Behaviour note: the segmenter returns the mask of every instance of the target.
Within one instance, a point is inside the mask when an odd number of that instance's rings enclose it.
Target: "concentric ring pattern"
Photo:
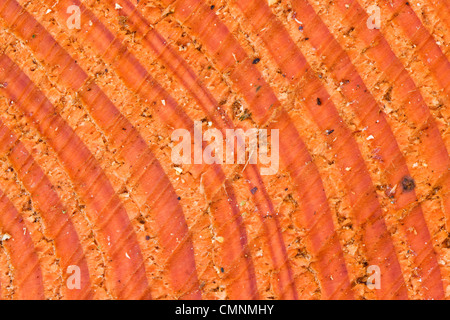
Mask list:
[[[0,298],[5,299],[444,299],[450,297],[450,126],[450,2],[446,0],[207,0],[0,0]],[[279,133],[279,170],[273,175],[261,175],[262,164],[175,164],[171,156],[175,142],[170,137],[179,128],[193,134],[199,122],[203,130],[215,128],[223,133],[231,129],[276,129]]]

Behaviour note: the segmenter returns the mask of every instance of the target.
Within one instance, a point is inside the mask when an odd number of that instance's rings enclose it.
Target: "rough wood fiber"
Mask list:
[[[138,0],[0,0],[0,299],[439,299],[450,298],[450,131],[450,3],[446,0],[377,1],[363,0]],[[260,165],[186,165],[175,167],[171,159],[171,135],[174,129],[186,129],[193,134],[195,121],[220,130],[257,128],[280,129],[280,170],[273,176],[260,175]],[[68,28],[68,6],[80,7],[81,23],[79,30]],[[381,289],[367,287],[369,265],[380,267]],[[81,289],[68,288],[68,266],[79,266]],[[380,7],[381,29],[367,28],[371,5]]]

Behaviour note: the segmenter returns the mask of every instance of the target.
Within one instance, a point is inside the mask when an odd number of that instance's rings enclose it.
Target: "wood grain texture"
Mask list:
[[[0,299],[446,299],[450,297],[450,111],[450,41],[449,2],[445,0],[380,1],[358,0],[311,1],[307,0],[68,0],[50,1],[0,0]],[[275,175],[261,175],[262,164],[174,164],[171,159],[172,132],[183,128],[193,136],[198,122],[204,130],[216,127],[224,136],[228,129],[279,129],[280,168]],[[367,284],[371,265],[380,268],[381,289],[371,289]],[[371,5],[379,6],[381,28],[367,28]],[[68,287],[70,265],[79,267],[81,278],[78,290]],[[70,28],[71,5],[80,9],[80,28]]]

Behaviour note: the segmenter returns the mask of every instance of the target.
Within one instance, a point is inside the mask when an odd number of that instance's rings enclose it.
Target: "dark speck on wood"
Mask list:
[[[411,191],[415,189],[415,183],[414,179],[408,176],[406,176],[402,179],[401,183],[403,190],[407,192]]]

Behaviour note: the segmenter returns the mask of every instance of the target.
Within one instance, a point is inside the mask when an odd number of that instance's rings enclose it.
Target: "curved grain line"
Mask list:
[[[294,160],[289,151],[292,145],[296,145],[301,147],[305,153],[306,149],[303,144],[299,138],[297,131],[290,131],[290,134],[282,133],[288,131],[286,122],[286,114],[282,113],[276,119],[282,128],[280,134],[283,136],[289,135],[293,139],[293,144],[281,145],[281,158],[285,160],[285,165],[289,171],[290,164],[309,163],[311,159],[307,156],[303,155],[298,155],[297,154],[298,158]],[[223,42],[224,46],[228,46],[228,48],[234,48],[226,52],[233,52],[234,56],[232,54],[228,54],[231,59],[226,59],[225,53],[219,51],[213,50],[217,55],[223,57],[219,63],[223,63],[222,64],[221,68],[225,68],[227,71],[231,69],[231,64],[235,62],[234,58],[237,60],[245,59],[245,55],[239,45],[234,42],[231,37],[227,37],[227,32],[226,28],[222,24],[217,24],[221,31],[224,35],[223,37],[219,36],[211,37],[207,40],[203,39],[201,40],[207,41],[211,40],[216,42],[219,44]],[[330,277],[325,274],[329,274],[328,275],[332,274],[335,278],[337,273],[340,276],[346,277],[345,264],[340,264],[339,261],[336,264],[336,260],[332,260],[335,264],[332,272],[333,273],[328,273],[331,269],[322,268],[319,276],[322,283],[329,282],[330,285],[325,288],[325,291],[328,291],[330,296],[333,296],[333,294],[336,290],[336,288],[340,288],[343,286],[337,285],[339,281],[330,281]],[[270,105],[271,102],[278,105],[279,103],[271,92],[266,92],[265,96],[261,95],[261,96],[254,95],[255,90],[251,87],[252,86],[248,87],[248,82],[255,83],[255,81],[247,81],[242,77],[236,80],[240,81],[241,87],[243,86],[247,86],[247,90],[245,95],[250,102],[248,103],[254,103],[255,107],[258,103],[262,103],[265,105]],[[325,240],[326,239],[334,239],[335,243],[334,249],[339,251],[340,247],[339,243],[337,239],[331,235],[327,235],[325,231],[319,236],[323,236]],[[308,212],[308,215],[314,216],[315,212],[311,208],[308,203],[301,202],[304,210]],[[308,199],[308,201],[319,203],[325,200],[326,203],[326,197],[316,197],[316,200]],[[246,64],[245,69],[242,74],[250,73],[255,74],[254,70],[250,70],[250,68],[248,68],[248,64]],[[301,198],[306,197],[306,198],[314,196],[306,192],[304,194],[302,189],[297,192],[302,193]],[[320,185],[314,186],[312,187],[318,187],[315,191],[319,194],[324,193]],[[322,210],[318,210],[320,214],[324,214],[329,216],[329,212],[326,208],[324,213]],[[331,228],[327,232],[330,230],[334,233],[334,228],[331,223],[327,226]],[[339,259],[343,259],[342,255],[338,253],[334,253]],[[300,179],[296,176],[298,182],[297,189],[303,183],[299,183]],[[264,117],[264,111],[259,114],[260,119]],[[217,21],[210,21],[209,25],[217,23]],[[317,244],[324,243],[317,240]],[[180,8],[179,11],[181,12],[185,8]],[[346,291],[347,289],[344,288],[341,293]],[[344,280],[342,281],[348,283],[348,280]],[[307,225],[305,221],[302,225]],[[321,269],[320,263],[318,269]],[[306,183],[310,185],[310,181]],[[244,62],[248,62],[248,58],[247,60]],[[195,25],[194,21],[192,24]],[[256,88],[257,84],[254,85]],[[278,129],[280,127],[275,127]],[[317,247],[320,248],[320,245]],[[271,109],[270,107],[267,109]],[[262,91],[263,89],[259,90]],[[308,221],[311,222],[312,220]]]
[[[77,2],[82,9],[84,15],[87,16],[92,23],[92,33],[97,32],[96,36],[86,36],[87,41],[93,43],[95,47],[107,62],[111,63],[125,83],[129,87],[146,99],[155,99],[156,96],[165,101],[165,106],[158,106],[158,112],[163,121],[175,128],[188,128],[193,131],[193,121],[178,107],[176,103],[148,73],[131,53],[121,44],[120,40],[114,37],[88,9],[84,7],[81,3]],[[152,199],[157,205],[153,208],[161,217],[158,227],[166,234],[167,239],[175,239],[175,236],[170,235],[165,226],[169,223],[166,212],[167,204],[176,202],[175,197],[172,197],[163,202],[160,198],[158,202]],[[241,289],[231,289],[241,298],[256,298],[254,288],[256,284],[249,284],[247,296],[243,295],[245,291]],[[244,259],[246,264],[242,267],[243,272],[251,272],[247,277],[248,281],[254,282],[255,278],[251,261],[252,260]],[[241,221],[236,221],[237,225],[233,229],[241,232],[238,238],[243,239],[247,238]],[[141,175],[138,182],[142,182],[151,176],[150,171],[143,173],[148,176]],[[228,212],[233,213],[232,216],[236,215],[233,204],[228,204]],[[155,190],[159,192],[158,196],[162,196],[167,199],[167,192],[153,188]],[[216,184],[215,189],[223,183],[225,176],[221,173],[219,183]],[[215,215],[221,215],[220,219],[226,219],[227,213],[215,212]],[[175,268],[184,264],[174,262],[170,265]],[[219,174],[214,168],[210,168],[213,174]],[[228,191],[230,198],[234,192],[230,188]],[[231,252],[231,246],[225,245],[226,250]],[[154,196],[154,192],[150,192],[146,197]],[[165,207],[160,207],[161,202],[165,204]],[[228,235],[236,236],[230,231]],[[62,1],[59,6],[64,7]],[[143,186],[143,183],[139,183],[138,186]],[[243,253],[242,249],[236,252]],[[60,14],[65,11],[59,10]],[[184,237],[176,237],[180,239]]]
[[[327,199],[319,173],[310,156],[306,147],[300,138],[296,129],[287,113],[283,111],[270,127],[280,129],[280,137],[290,137],[290,142],[285,139],[280,139],[280,157],[284,167],[291,174],[293,189],[297,192],[302,213],[294,218],[300,226],[308,231],[307,237],[308,247],[314,257],[319,280],[322,286],[322,291],[325,299],[333,297],[340,298],[352,298],[353,294],[350,291],[348,275],[342,249],[338,238],[335,233],[335,229]],[[320,228],[313,228],[320,222]],[[292,148],[293,144],[296,148]]]
[[[129,1],[115,1],[122,7],[119,11],[122,16],[128,17],[128,22],[133,25],[143,37],[143,42],[146,47],[155,52],[158,57],[173,73],[207,113],[217,128],[223,132],[227,129],[234,128],[232,121],[226,115],[222,116],[217,110],[218,103],[206,88],[201,83],[193,71],[188,65],[165,41],[150,25],[145,19]],[[277,229],[277,238],[268,237],[275,268],[280,271],[280,291],[285,298],[296,298],[295,290],[292,286],[292,272],[288,264],[286,264],[287,259],[285,246],[282,240],[281,232],[278,224],[278,220],[275,215],[273,221],[269,220],[264,223],[267,235],[269,229]],[[261,179],[255,168],[251,167],[252,174],[244,171],[246,175],[262,193],[264,197],[257,197],[262,201],[256,201],[259,212],[270,212],[272,216],[274,212],[273,206],[266,192]],[[112,1],[107,1],[112,9]]]
[[[401,153],[392,131],[386,121],[384,113],[380,111],[375,100],[369,93],[362,80],[350,60],[307,1],[299,0],[293,0],[293,6],[299,20],[303,22],[304,30],[313,46],[317,49],[317,55],[321,57],[338,82],[350,82],[342,87],[342,92],[348,101],[356,101],[350,105],[360,119],[363,127],[367,128],[367,135],[374,135],[373,144],[379,146],[380,153],[386,162],[385,171],[391,166],[397,168],[393,175],[389,175],[388,180],[389,184],[393,186],[400,184],[403,177],[410,175],[404,158]],[[264,6],[258,1],[254,1],[252,6],[246,7],[246,1],[240,1],[239,4],[248,17],[257,16],[261,18],[256,22],[250,18],[255,28],[255,32],[260,33],[262,28],[267,29],[261,35],[264,40],[266,32],[272,31],[272,36],[268,36],[272,41],[266,41],[266,45],[270,48],[274,44],[291,44],[286,46],[291,50],[278,46],[279,55],[273,55],[284,73],[300,75],[301,70],[293,63],[290,57],[295,56],[305,60],[297,46],[292,48],[292,41],[284,29],[271,30],[269,23],[270,8]],[[425,266],[425,270],[419,269],[419,274],[424,275],[438,266],[427,225],[420,206],[402,220],[405,224],[403,228],[411,248],[415,253],[426,249],[430,254],[429,264]],[[439,272],[434,279],[430,279],[431,283],[422,282],[424,287],[428,287],[438,285],[435,291],[424,291],[425,296],[429,298],[443,298],[444,294]],[[414,192],[397,194],[396,198],[398,211],[406,207],[406,205],[417,200]],[[420,242],[413,233],[407,232],[408,228],[415,228],[423,237]],[[348,177],[347,181],[356,181]],[[346,173],[344,164],[342,172]],[[307,62],[302,61],[301,67]],[[349,163],[348,167],[355,168]],[[416,257],[416,262],[421,260]],[[267,19],[261,19],[264,15]],[[348,151],[344,154],[352,154]],[[335,128],[336,123],[331,127]],[[357,101],[362,98],[362,102]],[[340,140],[343,135],[339,135]],[[421,263],[416,263],[417,267]]]
[[[245,230],[245,226],[237,204],[236,198],[232,189],[229,181],[226,179],[223,185],[211,200],[210,205],[210,210],[215,213],[211,216],[216,227],[216,234],[225,238],[221,247],[220,264],[224,271],[226,280],[232,284],[227,286],[227,294],[230,299],[235,299],[239,300],[246,299],[258,299],[259,295],[255,280],[251,278],[255,277],[255,272],[251,257],[249,252]]]
[[[279,129],[293,141],[281,141],[282,161],[294,182],[296,197],[300,197],[303,214],[295,216],[295,221],[306,230],[308,245],[314,255],[312,264],[319,272],[318,277],[325,298],[352,297],[344,258],[318,170],[301,139],[295,123],[283,108],[272,90],[224,23],[220,23],[213,10],[196,0],[164,0],[179,17],[195,27],[193,33],[210,45],[206,48],[208,60],[217,60],[222,72],[226,72],[249,104],[257,123]],[[52,67],[60,71],[59,81],[80,92],[102,134],[106,131],[131,174],[125,181],[125,187],[131,182],[145,201],[133,202],[141,213],[144,205],[157,213],[157,232],[170,253],[165,264],[172,275],[171,284],[183,298],[200,295],[195,262],[188,267],[174,262],[192,249],[192,240],[172,186],[159,163],[139,133],[67,53],[37,21],[24,21],[23,9],[11,2],[0,0],[0,11],[10,18],[10,25],[17,28],[40,56],[53,63]],[[362,229],[373,230],[363,235],[377,262],[394,271],[383,279],[381,298],[405,297],[404,278],[396,275],[399,263],[376,196],[374,201],[373,185],[356,143],[334,108],[331,113],[314,109],[315,95],[319,90],[322,108],[334,106],[326,90],[310,71],[308,64],[279,21],[267,18],[272,14],[264,2],[239,2],[240,7],[258,5],[255,17],[249,16],[250,22],[265,28],[263,36],[275,60],[292,82],[305,75],[309,82],[302,93],[309,98],[307,106],[321,130],[337,124],[339,129],[332,128],[342,139],[335,144],[335,150],[343,150],[344,159],[339,159],[346,189],[356,191],[348,196],[353,205],[352,216],[356,216]],[[7,56],[0,57],[0,80],[3,71],[11,82],[17,81],[9,95],[20,107],[41,133],[53,141],[53,147],[79,189],[83,199],[87,199],[90,211],[97,211],[97,228],[111,231],[118,226],[131,225],[120,200],[114,193],[108,199],[109,183],[103,171],[78,137],[54,110],[48,100]],[[202,173],[200,183],[204,182],[218,233],[232,240],[226,243],[221,265],[227,270],[217,273],[231,285],[229,297],[258,297],[254,268],[249,253],[244,222],[239,212],[233,187],[219,166],[193,166],[191,173]],[[313,44],[337,80],[348,78],[352,84],[343,87],[344,98],[371,104],[367,110],[352,106],[363,124],[377,120],[369,129],[376,138],[373,142],[382,144],[383,166],[390,183],[399,182],[408,172],[405,160],[384,115],[376,116],[376,102],[370,93],[358,95],[352,90],[367,89],[350,60],[323,23],[323,28],[314,29]],[[103,58],[117,69],[125,84],[142,97],[169,102],[155,107],[165,124],[191,127],[192,121],[140,64],[135,56],[102,23],[96,23],[87,37],[106,36],[92,39],[95,49],[101,52]],[[442,297],[441,277],[422,210],[414,191],[406,193],[400,191],[394,195],[395,205],[387,205],[392,214],[404,213],[399,220],[402,239],[416,256],[407,260],[409,266],[416,266],[422,283],[415,286],[426,297]],[[131,3],[125,0],[126,7],[144,36],[144,44],[157,52],[157,60],[166,60],[176,76],[222,130],[232,124],[223,111],[214,112],[215,100],[180,56],[167,50],[167,42],[155,31],[143,31],[148,23]],[[411,127],[426,136],[426,143],[442,142],[442,137],[417,88],[383,37],[376,33],[367,35],[367,39],[376,40],[370,44],[384,54],[376,61],[396,84],[407,80],[408,101],[407,112],[413,120]],[[266,217],[260,216],[266,237],[272,244],[272,261],[281,272],[278,286],[279,296],[296,294],[283,239],[278,222],[265,223]],[[446,216],[450,213],[449,180],[449,158],[445,143],[426,151],[426,158],[431,161],[432,182],[443,202]],[[133,280],[134,273],[146,268],[142,259],[118,275],[121,297],[133,296],[135,288],[141,289],[142,272]],[[250,166],[245,172],[249,185],[262,187],[254,197],[259,211],[275,212],[256,166]],[[449,77],[438,74],[440,69],[447,70],[450,65],[438,47],[433,45],[434,60],[426,61],[448,98]],[[130,242],[137,243],[132,227],[125,227],[108,252],[111,257],[107,265],[121,255]],[[346,18],[344,24],[360,14],[357,2],[353,1],[347,8],[341,0],[340,8]],[[408,37],[416,39],[417,34],[428,35],[417,50],[424,55],[431,36],[425,29],[417,33],[404,24]],[[397,11],[391,8],[394,18],[402,11],[400,22],[417,24],[417,20],[404,13],[402,5],[397,3]],[[19,155],[16,164],[22,172],[32,168],[32,157]],[[32,177],[36,190],[41,184],[46,187],[44,172]],[[133,261],[140,252],[139,247],[136,254],[125,251],[126,258]],[[27,151],[15,142],[10,152]],[[41,50],[33,40],[36,36],[46,45]],[[55,239],[63,234],[64,229],[54,229]],[[213,39],[209,39],[212,24],[217,27]],[[350,164],[356,172],[346,173],[343,169]],[[170,237],[167,228],[184,237]],[[96,19],[94,15],[83,7],[83,14]],[[37,263],[29,267],[34,273],[40,267]],[[410,228],[420,232],[416,235],[406,233]],[[414,99],[413,104],[419,108],[414,111],[408,98]],[[312,28],[316,17],[321,22],[312,9]],[[175,209],[177,222],[171,221]],[[102,244],[111,243],[108,235]],[[440,229],[436,242],[445,231]],[[22,281],[33,279],[27,274]],[[424,202],[433,196],[429,193]],[[97,194],[101,199],[91,199]]]
[[[435,136],[440,137],[440,133],[431,117],[428,107],[424,102],[423,98],[413,81],[382,35],[380,31],[376,29],[370,30],[366,27],[366,23],[368,16],[362,7],[355,2],[347,8],[343,0],[336,0],[337,8],[346,16],[345,20],[354,27],[354,33],[356,37],[364,42],[368,47],[364,53],[376,61],[379,67],[388,78],[396,85],[403,88],[404,91],[408,93],[404,98],[405,111],[408,117],[409,121],[417,127],[427,128],[429,134],[424,139],[430,136]],[[448,158],[447,150],[443,151],[443,144],[439,143],[436,148],[430,148],[430,152],[435,152],[429,157],[437,159]],[[438,172],[446,172],[446,166],[442,165]],[[438,161],[441,163],[447,161]]]
[[[435,10],[438,16],[444,23],[448,29],[449,31],[450,29],[450,4],[448,1],[440,0],[431,0],[428,2],[432,3],[432,6]]]
[[[73,265],[79,266],[81,270],[81,289],[73,290],[66,289],[67,299],[88,299],[92,297],[91,285],[89,277],[89,272],[86,260],[76,231],[68,215],[65,215],[65,209],[49,180],[45,174],[13,132],[0,120],[0,134],[4,136],[7,140],[9,145],[14,145],[8,154],[8,158],[16,171],[19,178],[30,193],[33,200],[41,212],[45,227],[50,237],[55,243],[56,252],[58,256],[62,270],[64,283],[68,276],[67,271],[68,266]]]
[[[146,143],[137,131],[115,107],[97,85],[89,81],[87,75],[53,38],[28,12],[22,10],[16,1],[8,1],[2,10],[2,16],[17,33],[24,39],[28,39],[28,45],[39,57],[45,60],[51,65],[60,67],[60,81],[75,91],[78,91],[82,99],[88,107],[90,113],[97,123],[106,133],[110,138],[110,142],[121,149],[120,155],[124,158],[129,168],[133,167],[137,157],[141,154],[142,149],[147,148]],[[187,227],[181,207],[177,204],[172,213],[173,226],[180,224],[182,228],[176,228],[173,232],[169,228],[162,231],[168,234],[177,232],[178,238],[183,238],[187,231]],[[194,252],[188,248],[176,257],[177,262],[189,269],[188,274],[195,273]],[[123,123],[128,130],[125,136],[118,137],[118,131],[121,135],[123,130],[112,131],[115,122]],[[167,255],[171,255],[170,248],[176,247],[175,237],[165,237],[169,242],[164,244]],[[191,297],[199,299],[198,282],[194,280],[189,287],[193,288]],[[179,273],[172,273],[173,283],[177,284],[181,281]],[[138,138],[134,140],[136,146],[126,139],[131,135]],[[34,42],[32,35],[39,35],[40,40]],[[108,52],[112,54],[117,53],[112,46]],[[158,175],[166,175],[160,167]],[[175,193],[171,187],[171,195],[176,198]],[[127,141],[125,145],[121,145],[122,141]],[[96,182],[92,178],[91,183]],[[154,165],[159,167],[159,163]]]
[[[393,21],[398,23],[408,38],[416,45],[423,62],[428,66],[431,72],[443,89],[448,99],[450,92],[450,63],[432,36],[418,18],[412,8],[403,1],[396,0],[392,0],[389,5],[384,6],[392,13]]]
[[[354,36],[362,40],[369,48],[364,52],[375,61],[382,72],[392,81],[394,86],[403,88],[406,94],[401,102],[404,107],[404,111],[410,126],[414,126],[418,130],[422,131],[421,139],[424,146],[433,146],[433,148],[426,148],[426,152],[423,153],[427,164],[436,177],[440,177],[444,194],[443,197],[444,209],[446,220],[446,231],[450,230],[450,197],[448,197],[448,191],[450,187],[450,177],[448,173],[448,169],[450,165],[450,160],[447,149],[443,141],[438,128],[430,112],[413,80],[389,46],[379,30],[370,30],[366,28],[366,23],[368,16],[361,6],[354,2],[346,9],[344,1],[338,0],[336,4],[338,9],[346,16],[346,20],[354,27]],[[440,186],[437,182],[435,186]]]
[[[174,3],[175,10],[174,14],[187,25],[191,27],[193,31],[202,41],[206,46],[210,52],[214,53],[217,58],[217,63],[223,72],[227,71],[231,73],[230,77],[234,82],[246,99],[258,123],[264,123],[269,117],[271,107],[270,102],[278,107],[279,103],[267,84],[261,80],[261,76],[257,70],[252,65],[245,53],[226,28],[217,18],[211,10],[205,6],[199,5],[194,1],[189,2],[178,1]],[[216,26],[214,37],[208,37],[206,29],[199,27],[203,25]],[[278,115],[276,119],[281,127],[281,121],[290,122],[290,118],[281,111],[281,115]],[[297,133],[292,132],[291,137],[297,137],[291,145],[301,145],[302,143]],[[289,159],[286,153],[289,148],[286,149],[280,146],[282,151],[281,158]],[[262,86],[257,95],[253,86]],[[241,68],[235,68],[239,62]],[[280,135],[286,137],[281,130]],[[197,8],[194,14],[192,8]],[[232,59],[227,58],[226,56],[232,56]],[[303,163],[297,160],[296,163]],[[311,159],[306,159],[306,163]],[[334,226],[332,229],[334,234]],[[325,276],[321,279],[325,280]],[[335,238],[330,235],[330,238]],[[289,168],[289,161],[287,165]]]
[[[54,108],[42,93],[37,89],[29,78],[5,55],[1,55],[0,60],[0,77],[9,84],[4,90],[5,94],[18,105],[41,134],[45,136],[52,148],[56,151],[61,162],[69,174],[79,194],[88,206],[91,220],[97,223],[110,216],[113,212],[101,212],[107,202],[111,199],[118,199],[106,176],[82,142],[74,132],[54,110]],[[135,237],[128,243],[119,249],[120,254],[109,255],[111,251],[107,243],[116,244],[125,232],[134,232],[125,211],[121,205],[108,225],[99,230],[101,237],[98,238],[101,245],[109,256],[111,276],[107,281],[117,298],[149,298],[149,291],[144,268],[140,268],[137,272],[132,272],[137,261],[142,261],[142,257]],[[139,282],[139,285],[135,292],[123,295],[129,283],[123,279],[134,275],[128,282]],[[98,185],[96,196],[86,190],[86,185]],[[131,258],[127,260],[126,255],[127,253]],[[95,177],[95,181],[90,181],[93,176]]]
[[[4,247],[6,247],[10,254],[11,263],[14,268],[13,283],[18,283],[15,287],[15,295],[17,299],[24,300],[41,300],[45,298],[44,293],[43,278],[37,255],[30,235],[26,228],[22,218],[19,213],[1,189],[0,191],[0,227],[3,234],[7,233],[12,237],[8,240],[2,242]]]

